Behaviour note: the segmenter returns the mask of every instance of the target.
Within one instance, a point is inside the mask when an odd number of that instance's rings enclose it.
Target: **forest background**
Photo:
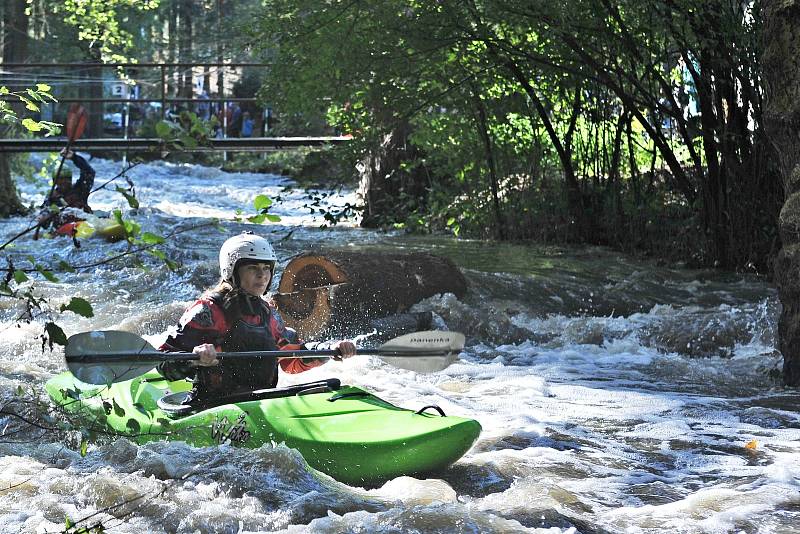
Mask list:
[[[763,90],[759,65],[760,3],[721,0],[569,1],[557,3],[530,1],[445,1],[319,2],[308,0],[123,0],[103,1],[10,0],[3,3],[3,61],[264,61],[272,68],[244,73],[237,91],[260,89],[260,96],[280,117],[278,133],[314,135],[334,131],[353,134],[355,141],[334,152],[344,167],[359,175],[365,199],[364,225],[392,225],[415,231],[447,230],[458,235],[493,239],[591,243],[656,254],[664,259],[767,273],[780,245],[776,223],[784,195],[775,154],[764,133]],[[178,96],[187,88],[180,80],[169,89]]]

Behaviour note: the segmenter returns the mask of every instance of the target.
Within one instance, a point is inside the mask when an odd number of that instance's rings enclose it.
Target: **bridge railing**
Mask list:
[[[345,137],[267,137],[271,130],[273,117],[270,108],[259,103],[255,95],[243,96],[231,94],[235,83],[243,78],[246,69],[266,69],[270,64],[240,62],[178,63],[0,63],[0,84],[12,90],[23,90],[42,82],[49,85],[57,102],[43,105],[36,118],[64,124],[69,104],[78,102],[85,107],[89,115],[85,138],[75,146],[87,150],[153,150],[164,144],[154,137],[155,122],[167,119],[184,110],[192,111],[205,121],[217,116],[218,122],[213,139],[196,150],[265,150],[345,141]],[[51,151],[63,146],[63,140],[43,138],[39,139],[0,139],[0,151]],[[244,119],[252,122],[243,129]]]

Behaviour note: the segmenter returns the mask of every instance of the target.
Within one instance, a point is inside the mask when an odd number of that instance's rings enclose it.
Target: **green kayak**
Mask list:
[[[179,403],[192,385],[187,381],[168,382],[154,370],[135,379],[106,386],[91,386],[77,380],[67,371],[47,381],[46,390],[55,403],[70,411],[80,413],[91,429],[116,432],[140,443],[156,440],[182,440],[197,446],[206,446],[225,443],[254,448],[266,443],[283,443],[300,451],[308,464],[342,482],[355,485],[371,485],[403,475],[419,475],[440,470],[453,463],[466,453],[478,437],[482,426],[475,420],[445,415],[438,407],[430,406],[417,411],[399,408],[357,387],[340,385],[336,379],[288,387],[246,393],[226,398],[224,404],[196,411]]]

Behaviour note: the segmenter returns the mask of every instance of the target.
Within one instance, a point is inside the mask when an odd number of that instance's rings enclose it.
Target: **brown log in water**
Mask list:
[[[449,259],[425,253],[403,254],[372,253],[348,251],[316,251],[299,255],[290,260],[283,273],[275,299],[277,305],[287,325],[297,330],[304,338],[312,338],[322,334],[339,335],[351,333],[370,324],[374,319],[404,312],[414,304],[428,297],[442,293],[452,293],[461,299],[467,290],[465,277]]]

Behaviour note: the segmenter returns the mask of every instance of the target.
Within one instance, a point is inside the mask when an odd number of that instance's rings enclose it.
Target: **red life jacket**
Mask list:
[[[304,347],[295,332],[285,326],[276,311],[265,301],[258,297],[239,296],[232,302],[226,303],[222,295],[212,294],[195,302],[182,316],[177,334],[169,337],[160,350],[191,352],[195,346],[210,342],[220,351],[229,352],[285,350],[294,350]],[[161,365],[159,369],[170,381],[194,375],[198,396],[220,396],[238,392],[276,387],[278,379],[278,362],[286,373],[299,373],[322,364],[325,360],[311,359],[304,360],[294,359],[277,361],[275,357],[262,358],[228,359],[221,358],[219,366],[203,367],[190,367],[173,361]]]

